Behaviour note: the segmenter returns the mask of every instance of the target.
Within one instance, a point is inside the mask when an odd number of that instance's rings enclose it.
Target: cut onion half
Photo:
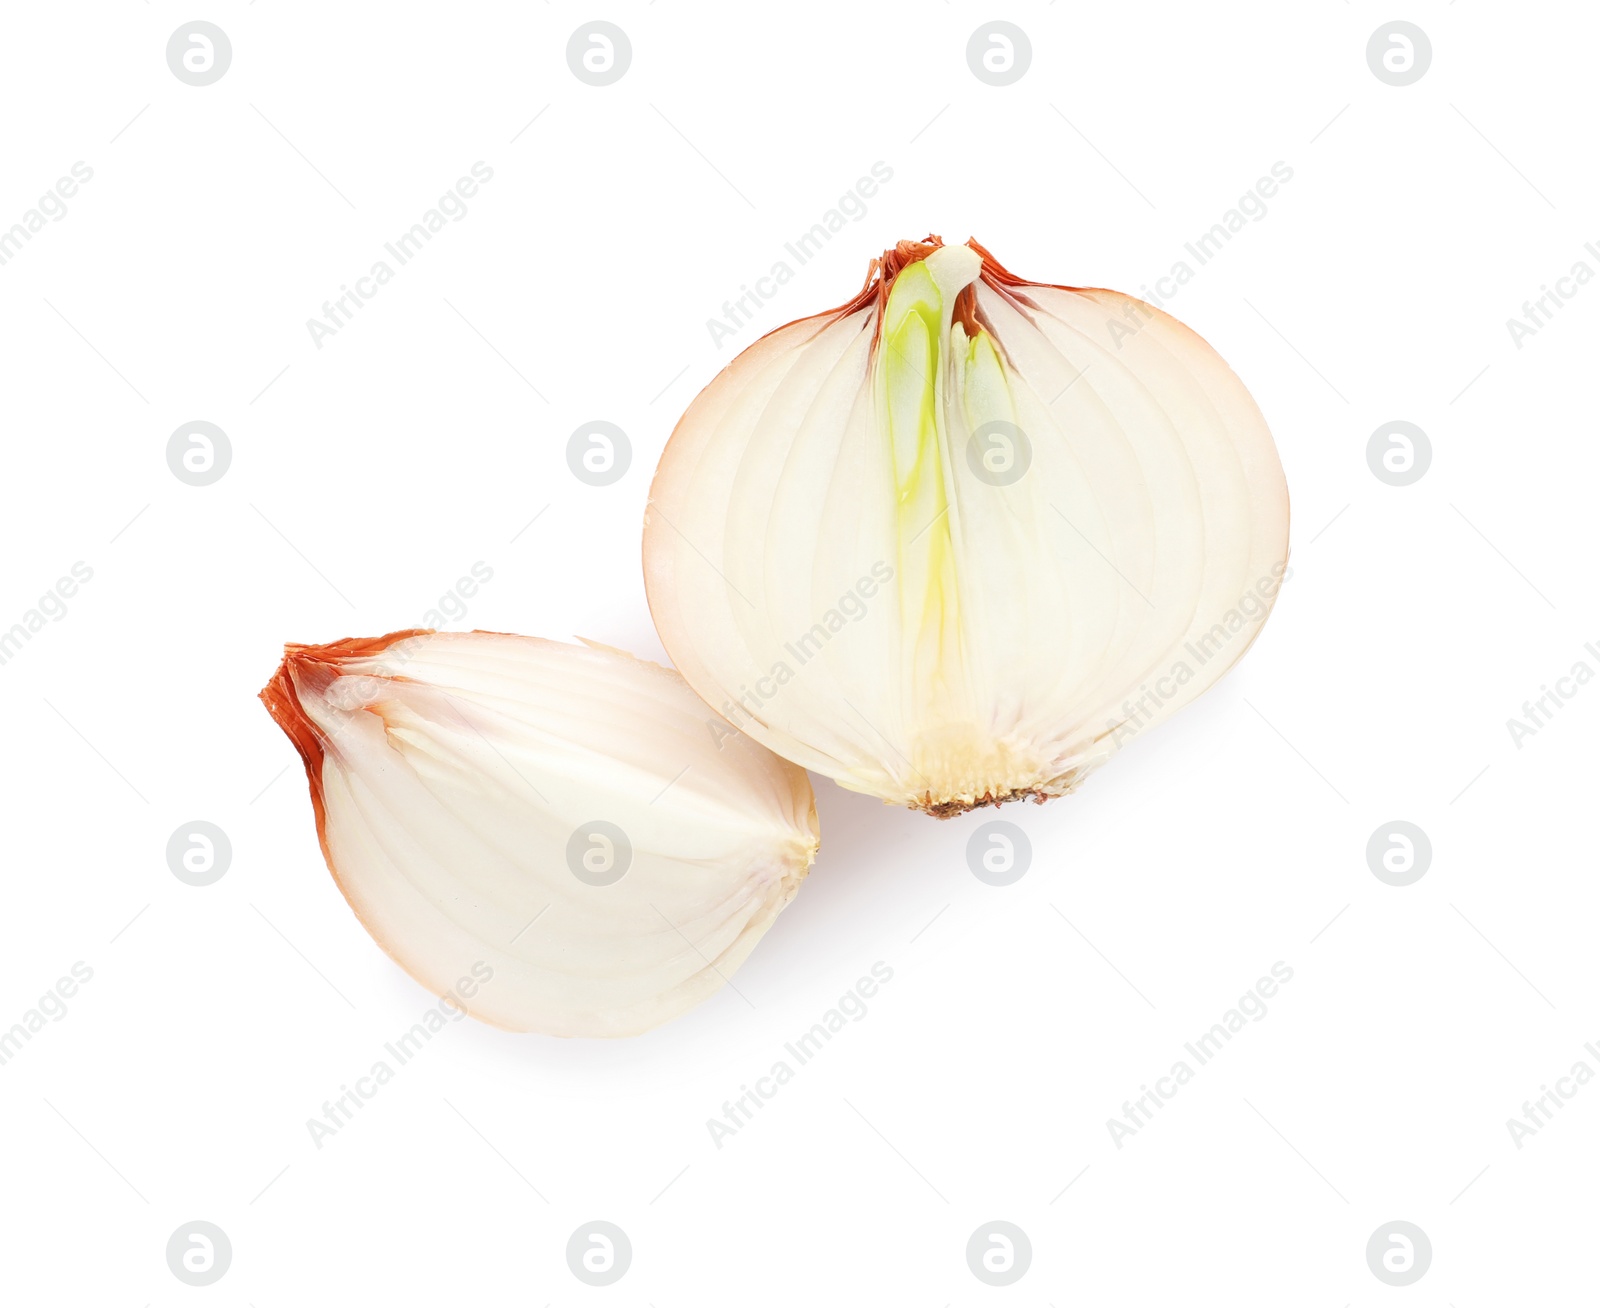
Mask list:
[[[818,829],[811,788],[803,771],[721,724],[675,672],[616,650],[502,634],[407,631],[319,646],[291,645],[262,699],[304,758],[322,851],[336,883],[371,936],[422,985],[498,1027],[568,1036],[625,1036],[655,1027],[705,999],[725,983],[797,891],[816,853]]]
[[[846,787],[943,817],[1008,801],[1070,792],[1122,744],[1193,700],[1237,661],[1260,631],[1287,571],[1288,499],[1283,470],[1263,416],[1234,372],[1200,336],[1157,308],[1117,292],[1033,283],[1011,274],[977,243],[949,247],[932,237],[887,251],[849,304],[777,329],[745,350],[695,398],[674,431],[657,468],[644,529],[644,572],[653,618],[672,661],[710,706],[773,751]]]

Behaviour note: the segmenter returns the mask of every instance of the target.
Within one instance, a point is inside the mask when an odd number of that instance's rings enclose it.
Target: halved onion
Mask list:
[[[851,303],[778,329],[746,350],[691,403],[660,459],[645,523],[644,568],[651,609],[664,646],[687,680],[722,715],[777,753],[848,787],[945,817],[985,804],[1067,793],[1129,737],[1188,703],[1235,663],[1259,631],[1287,568],[1288,499],[1283,473],[1263,416],[1238,378],[1201,337],[1156,308],[1115,292],[1030,283],[1006,271],[978,244],[946,247],[933,237],[886,252]]]
[[[710,713],[676,673],[615,650],[499,634],[410,631],[319,646],[292,645],[261,698],[305,759],[321,846],[333,878],[372,937],[422,985],[498,1027],[570,1036],[621,1036],[647,1030],[681,1013],[721,987],[796,892],[816,853],[818,830],[811,788],[803,772],[737,733],[708,731]]]

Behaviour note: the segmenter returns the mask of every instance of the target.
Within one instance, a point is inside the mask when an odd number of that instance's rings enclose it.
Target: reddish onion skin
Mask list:
[[[279,668],[258,696],[300,755],[307,775],[319,844],[335,881],[350,902],[328,850],[325,834],[326,816],[321,777],[324,754],[323,736],[301,706],[298,687],[322,694],[339,674],[340,668],[351,659],[373,659],[387,651],[395,642],[416,636],[431,634],[427,629],[406,629],[375,638],[346,638],[321,646],[287,643]]]

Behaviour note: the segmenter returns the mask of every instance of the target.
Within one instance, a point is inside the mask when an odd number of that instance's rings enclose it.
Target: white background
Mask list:
[[[1600,240],[1593,9],[1575,4],[981,4],[348,6],[154,3],[10,6],[0,47],[0,228],[13,223],[81,159],[94,178],[0,270],[5,462],[0,628],[17,621],[79,560],[94,576],[1,670],[9,843],[0,929],[0,1028],[9,1026],[80,959],[94,977],[1,1071],[0,1299],[23,1304],[1056,1304],[1494,1304],[1592,1301],[1600,1084],[1588,1085],[1518,1150],[1505,1124],[1600,1041],[1592,684],[1519,750],[1505,724],[1600,641],[1594,560],[1596,282],[1518,349],[1505,323]],[[282,645],[411,627],[478,560],[495,574],[454,626],[600,639],[659,659],[637,563],[648,478],[673,423],[696,392],[757,333],[849,298],[873,255],[900,238],[975,236],[1024,277],[1140,292],[1281,159],[1294,179],[1169,305],[1231,361],[1274,427],[1294,503],[1292,579],[1248,658],[1194,708],[1131,745],[1074,797],[1005,811],[1033,840],[1030,872],[1002,890],[968,872],[969,820],[941,824],[816,781],[824,847],[805,889],[726,990],[668,1028],[623,1043],[568,1042],[453,1024],[320,1151],[305,1124],[433,1002],[364,935],[321,864],[299,761],[256,700]],[[869,1009],[720,1150],[705,1125],[878,960],[895,972]],[[715,347],[705,324],[880,159],[894,179],[732,342]],[[1268,1010],[1119,1150],[1111,1119],[1279,959],[1295,973]],[[316,347],[305,324],[480,159],[494,180],[338,334]],[[597,1217],[629,1233],[633,1266],[608,1290],[579,1284],[564,1259],[568,1234]],[[566,468],[566,437],[592,418],[626,430],[634,462],[613,487],[583,486]],[[967,1270],[967,1237],[992,1218],[1019,1224],[1034,1246],[1025,1278],[992,1290]],[[168,835],[197,818],[229,833],[231,869],[210,888],[181,885],[164,860]],[[621,25],[633,45],[626,76],[596,89],[568,71],[567,37],[591,17]],[[1384,1286],[1367,1267],[1367,1237],[1395,1218],[1428,1232],[1433,1266],[1410,1288]],[[1383,885],[1366,865],[1368,836],[1396,817],[1430,834],[1433,864],[1411,887]],[[1429,33],[1432,67],[1408,88],[1381,83],[1364,54],[1376,26],[1403,17]],[[186,86],[166,66],[168,36],[195,17],[227,31],[233,63],[213,86]],[[1026,76],[996,89],[968,71],[967,38],[993,17],[1022,26],[1033,46]],[[1367,467],[1368,436],[1398,418],[1429,433],[1433,465],[1409,488],[1386,486]],[[207,1290],[173,1279],[165,1242],[192,1218],[228,1232],[233,1266]],[[233,446],[227,475],[198,489],[168,472],[167,438],[189,420],[216,422]]]

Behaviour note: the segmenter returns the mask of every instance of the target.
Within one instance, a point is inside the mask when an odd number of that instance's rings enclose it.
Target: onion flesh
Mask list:
[[[1013,276],[979,245],[945,246],[933,237],[886,252],[855,301],[776,330],[744,351],[690,404],[661,457],[645,522],[644,567],[651,610],[665,648],[686,679],[720,714],[778,754],[850,788],[945,817],[982,805],[1070,792],[1124,742],[1193,700],[1236,662],[1259,632],[1287,570],[1288,496],[1282,469],[1264,418],[1239,379],[1201,337],[1157,308],[1113,291],[1043,285]]]
[[[819,829],[805,773],[735,732],[719,740],[706,728],[706,707],[674,672],[615,650],[492,633],[403,632],[313,647],[292,644],[262,699],[305,759],[322,849],[331,873],[364,927],[420,983],[495,1026],[567,1036],[622,1036],[654,1028],[712,994],[725,983],[798,889],[816,853]]]

